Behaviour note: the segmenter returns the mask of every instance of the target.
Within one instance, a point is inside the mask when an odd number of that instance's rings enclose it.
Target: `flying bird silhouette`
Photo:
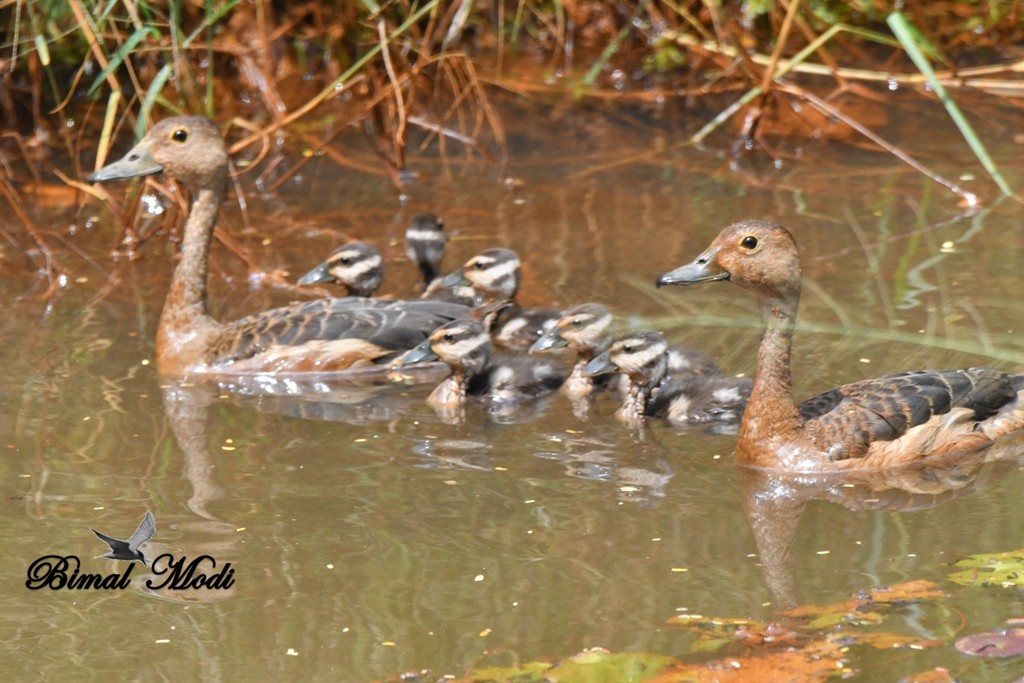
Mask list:
[[[96,536],[110,547],[110,552],[96,557],[129,561],[140,560],[148,567],[146,560],[139,547],[151,539],[156,531],[155,520],[151,512],[147,511],[146,515],[134,533],[125,541],[113,538],[95,529],[91,529]]]

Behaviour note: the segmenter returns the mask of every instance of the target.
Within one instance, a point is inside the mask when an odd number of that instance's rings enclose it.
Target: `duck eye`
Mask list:
[[[572,327],[576,328],[580,328],[583,324],[582,320],[578,319],[574,319],[571,323]]]
[[[758,245],[758,239],[752,235],[748,235],[743,238],[740,242],[741,247],[747,250],[751,250],[755,249]]]
[[[623,351],[628,354],[633,353],[634,350],[632,345],[626,345],[623,347]]]
[[[445,333],[442,338],[443,341],[447,343],[451,343],[455,340],[454,339],[453,335],[450,333]]]
[[[484,270],[486,266],[483,262],[477,262],[474,263],[472,267],[477,270]]]
[[[351,261],[350,257],[346,256],[340,258],[340,262],[344,265],[350,265]]]
[[[182,128],[180,128],[173,131],[171,135],[172,140],[179,143],[183,143],[187,140],[188,136],[188,131]]]

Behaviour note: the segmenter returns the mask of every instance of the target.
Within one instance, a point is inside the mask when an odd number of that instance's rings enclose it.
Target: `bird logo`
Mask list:
[[[95,535],[109,546],[110,552],[96,557],[128,561],[141,560],[144,566],[148,566],[145,557],[139,548],[153,537],[156,531],[155,520],[151,512],[147,511],[145,516],[136,530],[127,540],[120,540],[109,536],[95,529],[91,529]]]

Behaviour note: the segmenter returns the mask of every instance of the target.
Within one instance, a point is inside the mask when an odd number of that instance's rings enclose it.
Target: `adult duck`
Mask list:
[[[467,307],[433,301],[384,301],[362,298],[323,299],[267,311],[228,323],[217,322],[207,311],[208,254],[228,171],[228,154],[223,137],[210,119],[189,116],[168,118],[155,125],[125,157],[102,168],[88,178],[93,182],[120,180],[163,172],[184,184],[192,193],[189,215],[184,226],[180,261],[174,273],[157,328],[156,362],[159,372],[167,377],[206,372],[223,373],[337,371],[384,361],[419,344],[435,327],[466,314]]]
[[[795,405],[791,393],[790,351],[801,287],[801,271],[796,241],[784,227],[765,221],[744,221],[725,228],[705,251],[692,262],[659,277],[657,285],[682,285],[728,280],[752,292],[758,300],[765,328],[760,345],[753,391],[741,423],[736,457],[739,462],[770,468],[806,471],[894,468],[926,456],[971,451],[991,445],[995,439],[1024,427],[1024,376],[1010,376],[988,368],[910,372],[847,384]]]

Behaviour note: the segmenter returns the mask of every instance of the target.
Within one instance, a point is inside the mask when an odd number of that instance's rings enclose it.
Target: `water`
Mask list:
[[[86,206],[94,227],[65,238],[96,260],[97,268],[64,251],[80,282],[47,308],[36,281],[9,248],[4,256],[0,360],[8,370],[0,395],[5,585],[0,650],[9,679],[294,680],[366,681],[418,670],[460,675],[475,666],[565,657],[587,647],[658,652],[693,660],[694,636],[664,622],[679,613],[772,620],[785,606],[838,603],[861,589],[912,579],[934,580],[950,597],[894,610],[879,630],[941,641],[922,651],[856,649],[849,655],[860,680],[893,679],[940,665],[969,680],[1009,680],[1024,673],[1021,661],[967,659],[952,648],[956,637],[997,627],[1023,611],[1020,590],[957,586],[945,580],[952,562],[969,554],[1012,550],[1024,545],[1019,499],[1024,475],[1011,447],[1005,461],[897,483],[905,493],[891,495],[892,481],[805,483],[759,479],[730,463],[734,436],[653,424],[639,435],[614,422],[615,400],[605,395],[585,422],[557,395],[504,420],[474,409],[464,425],[443,424],[423,401],[431,387],[388,387],[325,403],[162,383],[152,366],[154,329],[172,264],[162,237],[147,244],[136,262],[107,258],[116,220],[98,205]],[[712,152],[677,147],[686,132],[671,122],[580,111],[538,131],[543,110],[508,104],[512,162],[506,174],[485,163],[414,150],[415,181],[404,207],[382,177],[335,166],[324,156],[302,169],[302,180],[261,198],[246,175],[251,230],[231,205],[221,219],[261,266],[300,275],[347,235],[372,240],[384,248],[387,292],[410,293],[417,277],[402,255],[401,236],[410,215],[434,210],[454,236],[446,262],[451,268],[488,246],[512,246],[527,264],[523,303],[567,305],[594,299],[609,304],[624,326],[660,326],[672,340],[709,351],[732,373],[752,373],[758,336],[754,301],[730,284],[654,290],[654,277],[695,257],[725,224],[744,217],[769,217],[792,228],[802,246],[805,287],[794,357],[797,397],[863,377],[922,367],[1023,366],[1020,205],[1004,201],[967,216],[948,193],[887,156],[851,148],[810,147],[796,160],[730,163]],[[78,555],[85,571],[111,573],[128,565],[92,558],[106,551],[88,527],[126,539],[148,508],[159,526],[146,554],[209,555],[235,569],[229,590],[146,591],[147,568],[136,566],[127,591],[30,591],[24,586],[27,566],[42,554]],[[251,285],[241,262],[215,246],[210,301],[224,320],[296,299],[294,291]],[[902,144],[952,179],[974,167],[946,126],[892,130]],[[60,233],[69,221],[66,208],[39,203],[34,217]],[[340,149],[359,166],[375,168],[363,140],[351,136]],[[1016,188],[1022,184],[1013,149],[996,149]],[[981,178],[963,183],[991,200],[995,191]]]

